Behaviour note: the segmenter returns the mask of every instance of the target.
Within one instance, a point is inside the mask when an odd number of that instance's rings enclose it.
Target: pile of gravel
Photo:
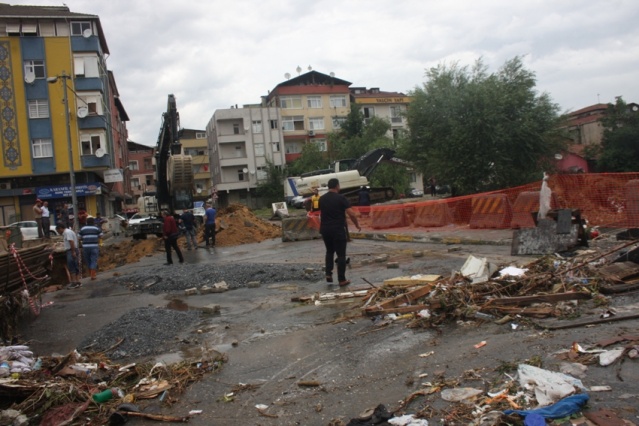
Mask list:
[[[307,264],[231,264],[221,265],[199,264],[175,264],[170,266],[162,266],[158,268],[140,268],[134,272],[114,279],[118,284],[127,286],[131,290],[145,291],[154,294],[180,292],[193,287],[209,286],[222,281],[226,282],[230,289],[245,287],[250,282],[258,282],[262,284],[267,284],[289,282],[295,283],[301,281],[312,282],[324,279],[324,273],[319,265]]]
[[[175,338],[190,326],[198,321],[200,312],[194,311],[183,312],[162,308],[153,308],[147,307],[131,310],[115,321],[105,326],[101,329],[85,337],[78,347],[81,351],[102,352],[116,345],[121,339],[125,339],[115,349],[106,354],[110,359],[135,358],[176,351],[180,342]]]

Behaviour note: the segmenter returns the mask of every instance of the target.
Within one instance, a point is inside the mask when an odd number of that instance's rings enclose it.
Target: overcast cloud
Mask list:
[[[130,140],[147,145],[155,145],[169,93],[175,94],[182,128],[204,129],[215,110],[257,102],[284,79],[285,72],[295,76],[298,64],[305,73],[310,65],[314,70],[352,82],[354,86],[377,87],[385,91],[407,92],[425,83],[425,70],[444,62],[470,65],[481,56],[493,72],[513,56],[523,56],[526,67],[537,75],[537,90],[548,93],[563,111],[572,111],[600,102],[614,102],[615,96],[622,96],[628,102],[639,102],[639,2],[635,0],[610,0],[605,2],[562,0],[449,0],[445,1],[421,0],[263,0],[259,1],[179,0],[63,0],[73,12],[99,15],[109,48],[108,68],[114,72],[121,99],[130,118],[128,126]],[[61,5],[62,1],[36,0],[14,1],[10,4]]]

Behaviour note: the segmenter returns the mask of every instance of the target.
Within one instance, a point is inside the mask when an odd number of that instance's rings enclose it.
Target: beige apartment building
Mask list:
[[[255,105],[246,105],[241,108],[232,108],[215,111],[206,128],[206,132],[209,151],[210,177],[213,183],[210,190],[211,197],[221,208],[232,203],[241,203],[253,208],[263,207],[255,195],[255,189],[259,182],[266,179],[267,160],[277,167],[283,167],[285,163],[284,142],[282,134],[282,117],[278,108]]]
[[[211,197],[211,178],[208,141],[205,130],[181,129],[179,132],[179,139],[182,146],[182,150],[185,155],[191,155],[195,187],[193,197],[194,201],[204,201]]]

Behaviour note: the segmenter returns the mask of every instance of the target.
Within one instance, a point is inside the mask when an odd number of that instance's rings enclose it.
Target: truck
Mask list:
[[[306,197],[311,196],[313,188],[318,188],[322,192],[326,190],[329,180],[336,177],[340,183],[340,192],[347,197],[352,205],[358,205],[358,192],[360,188],[370,186],[370,177],[380,163],[387,162],[409,167],[410,165],[407,161],[394,157],[395,151],[389,148],[378,148],[368,152],[357,159],[345,159],[332,162],[329,168],[305,173],[295,180],[295,187],[299,195]],[[395,195],[394,189],[390,187],[374,187],[369,189],[371,203],[378,203],[393,199]]]
[[[193,161],[191,156],[182,154],[182,148],[179,138],[179,116],[174,95],[168,94],[167,109],[163,114],[161,127],[155,150],[156,176],[156,192],[145,192],[138,202],[138,209],[141,214],[147,214],[149,218],[131,223],[127,226],[126,235],[131,236],[135,239],[144,239],[150,234],[161,236],[163,223],[160,212],[166,210],[171,214],[178,215],[189,209],[193,209],[194,178],[192,166]]]

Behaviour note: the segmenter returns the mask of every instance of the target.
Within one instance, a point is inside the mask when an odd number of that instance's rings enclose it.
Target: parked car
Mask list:
[[[128,225],[131,225],[138,224],[143,221],[150,219],[154,219],[157,217],[156,216],[148,214],[149,213],[136,213],[129,219],[128,220]]]
[[[196,226],[200,226],[204,223],[205,213],[205,208],[203,207],[194,207],[193,210],[193,215],[195,216]]]
[[[38,225],[36,221],[21,221],[10,224],[2,228],[4,229],[14,227],[19,227],[23,237],[23,240],[33,240],[38,238]],[[54,236],[58,235],[55,228],[55,225],[50,225],[49,236]]]
[[[407,195],[409,197],[422,197],[424,194],[423,190],[418,189],[414,188],[411,188]]]

